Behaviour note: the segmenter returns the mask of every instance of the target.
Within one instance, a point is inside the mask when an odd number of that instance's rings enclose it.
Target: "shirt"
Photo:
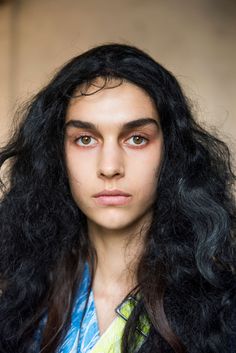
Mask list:
[[[72,313],[71,324],[70,328],[65,338],[63,343],[59,349],[58,348],[58,353],[89,353],[92,349],[98,340],[100,336],[97,317],[95,307],[93,292],[91,289],[85,313],[83,318],[83,314],[86,304],[87,297],[90,280],[90,276],[89,267],[86,262],[84,270],[81,284],[77,292],[75,301]],[[78,330],[81,324],[82,318],[83,320],[81,330]]]
[[[105,332],[101,335],[100,335],[94,299],[92,288],[89,294],[87,305],[86,304],[90,282],[91,278],[87,262],[85,265],[81,282],[76,294],[71,317],[71,323],[67,333],[62,343],[57,350],[56,353],[96,353],[103,352],[120,353],[120,347],[121,339],[125,324],[136,302],[136,298],[130,297],[116,308],[117,317],[112,322]],[[141,330],[137,327],[139,335],[137,350],[147,336],[149,327],[147,322],[145,322]],[[37,341],[39,347],[43,328],[46,322],[46,316],[39,326],[41,326],[37,333]]]

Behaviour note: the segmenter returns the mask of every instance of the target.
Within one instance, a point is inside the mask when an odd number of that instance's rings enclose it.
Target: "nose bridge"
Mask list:
[[[111,177],[115,175],[120,175],[121,177],[124,173],[124,159],[123,152],[119,145],[116,141],[111,138],[111,139],[104,141],[103,145],[101,148],[98,161],[98,175],[100,176],[104,176]]]

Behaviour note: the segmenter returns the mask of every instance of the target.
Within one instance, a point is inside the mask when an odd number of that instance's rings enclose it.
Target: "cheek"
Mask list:
[[[142,169],[139,174],[139,178],[136,178],[135,181],[137,183],[136,185],[138,188],[138,185],[141,192],[141,193],[147,196],[147,198],[151,196],[149,195],[152,195],[157,186],[158,182],[159,169],[152,166],[149,166],[151,167],[145,169],[145,168]]]
[[[81,181],[85,178],[88,178],[89,173],[91,175],[92,166],[89,162],[88,158],[82,155],[78,156],[78,152],[77,154],[76,151],[68,151],[66,154],[66,163],[68,175],[71,182],[76,181]]]
[[[136,171],[132,176],[132,180],[130,182],[131,187],[134,192],[136,200],[139,206],[143,207],[145,204],[147,208],[152,204],[156,196],[156,191],[158,184],[159,169],[159,165],[153,164],[153,160],[146,160],[145,164],[143,164],[141,169],[139,165],[139,172]]]
[[[159,146],[156,146],[151,150],[147,153],[143,154],[144,155],[140,154],[138,158],[133,158],[131,170],[135,180],[138,183],[143,183],[147,184],[152,185],[157,183],[160,171],[163,157],[162,146],[157,145]]]

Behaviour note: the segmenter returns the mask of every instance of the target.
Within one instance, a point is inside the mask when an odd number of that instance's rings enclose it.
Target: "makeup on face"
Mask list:
[[[133,147],[140,147],[146,145],[155,135],[160,129],[160,125],[158,121],[152,118],[147,117],[129,121],[123,124],[120,130],[118,138],[121,139],[127,137],[130,135],[130,139],[135,138],[133,141]],[[98,126],[90,122],[77,119],[71,119],[65,123],[65,128],[66,136],[76,143],[78,141],[78,146],[84,147],[86,148],[91,147],[95,147],[96,143],[91,143],[91,140],[103,140],[104,138]]]
[[[151,98],[140,88],[130,83],[126,83],[111,89],[104,89],[92,95],[72,99],[69,105],[65,122],[65,155],[69,181],[72,195],[79,208],[87,216],[88,224],[115,230],[122,228],[139,221],[149,211],[154,200],[155,191],[163,153],[163,135],[157,110]]]

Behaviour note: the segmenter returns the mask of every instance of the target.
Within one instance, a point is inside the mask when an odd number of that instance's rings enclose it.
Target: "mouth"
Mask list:
[[[95,200],[98,205],[123,205],[128,204],[131,198],[133,196],[120,190],[115,189],[113,190],[103,190],[103,191],[99,193],[94,195]]]
[[[104,205],[102,206],[113,205],[124,205],[128,204],[132,196],[116,195],[103,195],[95,197],[95,200],[98,205]]]

